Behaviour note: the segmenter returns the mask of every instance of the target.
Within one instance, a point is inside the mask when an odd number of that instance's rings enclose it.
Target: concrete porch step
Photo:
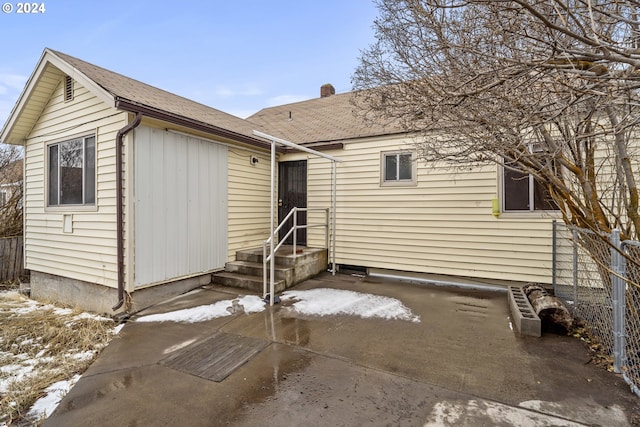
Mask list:
[[[253,276],[263,278],[263,265],[262,263],[246,261],[233,261],[227,263],[225,267],[226,272],[243,274],[244,275]],[[292,284],[294,276],[294,267],[284,267],[276,265],[274,271],[276,280],[284,280],[286,287]],[[269,278],[269,266],[267,266],[267,275]]]
[[[323,256],[326,260],[326,249],[312,248],[301,246],[297,246],[297,252],[294,257],[293,246],[285,245],[276,252],[275,261],[276,266],[283,267],[294,267],[298,265],[307,263]],[[236,252],[236,260],[258,263],[262,264],[263,256],[263,248],[250,248],[252,249],[241,250]]]
[[[252,291],[261,296],[263,292],[263,280],[262,276],[254,276],[231,272],[223,272],[215,273],[212,278],[213,284],[217,285],[233,287],[245,289]],[[285,290],[285,280],[276,280],[274,287],[276,293],[279,293]]]
[[[326,270],[328,265],[327,249],[310,248],[299,245],[294,255],[292,246],[283,246],[275,255],[275,293],[279,293],[290,287]],[[259,294],[263,293],[263,247],[236,251],[236,261],[228,262],[225,266],[225,271],[213,274],[213,283],[218,285],[242,288],[251,290]]]

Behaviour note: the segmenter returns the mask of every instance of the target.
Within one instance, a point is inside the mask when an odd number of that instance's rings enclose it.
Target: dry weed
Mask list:
[[[12,280],[9,280],[5,281],[0,281],[0,291],[4,291],[13,290],[19,288],[19,283],[17,280],[13,281]]]
[[[15,292],[2,292],[0,296],[0,373],[0,424],[22,424],[26,413],[36,400],[46,394],[45,389],[57,381],[66,380],[85,371],[100,351],[109,342],[115,325],[112,320],[88,315],[77,310],[59,308],[49,304],[37,303]],[[28,420],[32,424],[38,424],[38,420]]]

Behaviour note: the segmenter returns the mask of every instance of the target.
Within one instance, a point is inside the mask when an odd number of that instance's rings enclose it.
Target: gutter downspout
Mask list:
[[[122,180],[123,164],[122,156],[123,152],[123,141],[126,134],[135,128],[140,124],[142,117],[142,112],[137,112],[133,121],[118,131],[116,137],[116,174],[117,178],[116,185],[116,196],[117,210],[116,214],[117,228],[117,259],[118,281],[118,302],[112,308],[113,312],[117,310],[125,303],[124,276],[124,234],[123,221],[124,217],[123,208],[123,184]]]

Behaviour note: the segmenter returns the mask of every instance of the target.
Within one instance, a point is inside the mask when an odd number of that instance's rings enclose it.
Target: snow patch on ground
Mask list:
[[[403,320],[413,322],[420,322],[420,317],[416,315],[400,301],[394,298],[352,291],[324,288],[317,289],[284,291],[280,300],[295,300],[292,306],[285,308],[306,315],[326,316],[335,315],[350,315],[365,318],[379,318],[391,320]]]
[[[5,379],[0,378],[0,394],[6,393],[9,389],[10,383],[21,381],[32,374],[34,367],[37,363],[36,361],[26,360],[21,364],[11,364],[0,367],[0,372]]]
[[[17,362],[0,366],[0,395],[8,392],[10,387],[13,383],[39,376],[43,369],[49,369],[45,365],[55,359],[50,356],[44,356],[47,351],[46,346],[34,356],[24,353],[16,354],[0,352],[0,356],[5,359],[11,359]],[[3,291],[2,293],[3,304],[0,308],[4,313],[11,313],[16,316],[28,314],[37,311],[50,311],[60,316],[70,316],[66,323],[72,328],[76,321],[83,319],[94,319],[100,321],[108,321],[108,318],[90,313],[83,312],[71,317],[73,310],[65,308],[60,308],[50,304],[45,304],[26,298],[16,291]],[[53,412],[62,399],[79,379],[81,375],[77,375],[69,379],[52,384],[44,390],[44,395],[31,406],[25,416],[25,420],[43,420]],[[95,351],[61,353],[57,356],[62,360],[67,359],[92,359],[95,355]],[[32,347],[42,346],[41,339],[25,339],[19,345]],[[121,324],[112,330],[111,335],[117,334],[125,324]],[[7,427],[6,422],[0,422],[0,427]],[[15,406],[16,402],[8,402],[10,406]]]
[[[219,301],[213,304],[206,305],[164,313],[149,315],[137,318],[135,322],[165,322],[169,321],[174,322],[191,323],[202,322],[221,317],[229,316],[238,312],[244,312],[248,314],[262,311],[266,308],[263,300],[257,296],[253,295],[245,295],[232,300],[227,300]]]
[[[391,320],[403,320],[413,322],[420,322],[420,317],[415,315],[400,301],[394,298],[351,291],[325,288],[308,290],[285,291],[281,296],[281,301],[293,301],[291,305],[282,309],[286,311],[315,316],[350,315],[365,318],[379,318]],[[239,313],[249,314],[264,311],[266,306],[264,300],[254,295],[244,295],[232,300],[224,300],[211,304],[164,313],[153,314],[137,318],[135,322],[174,322],[191,323],[202,322]]]
[[[76,375],[68,380],[57,382],[45,389],[46,395],[35,402],[27,413],[27,417],[33,419],[46,418],[53,412],[64,397],[80,378],[80,375]]]

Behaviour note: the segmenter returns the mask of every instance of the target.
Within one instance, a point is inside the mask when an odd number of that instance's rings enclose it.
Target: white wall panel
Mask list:
[[[149,127],[141,126],[135,130],[135,283],[137,287],[223,268],[227,258],[227,168],[228,155],[226,146],[208,141]]]

